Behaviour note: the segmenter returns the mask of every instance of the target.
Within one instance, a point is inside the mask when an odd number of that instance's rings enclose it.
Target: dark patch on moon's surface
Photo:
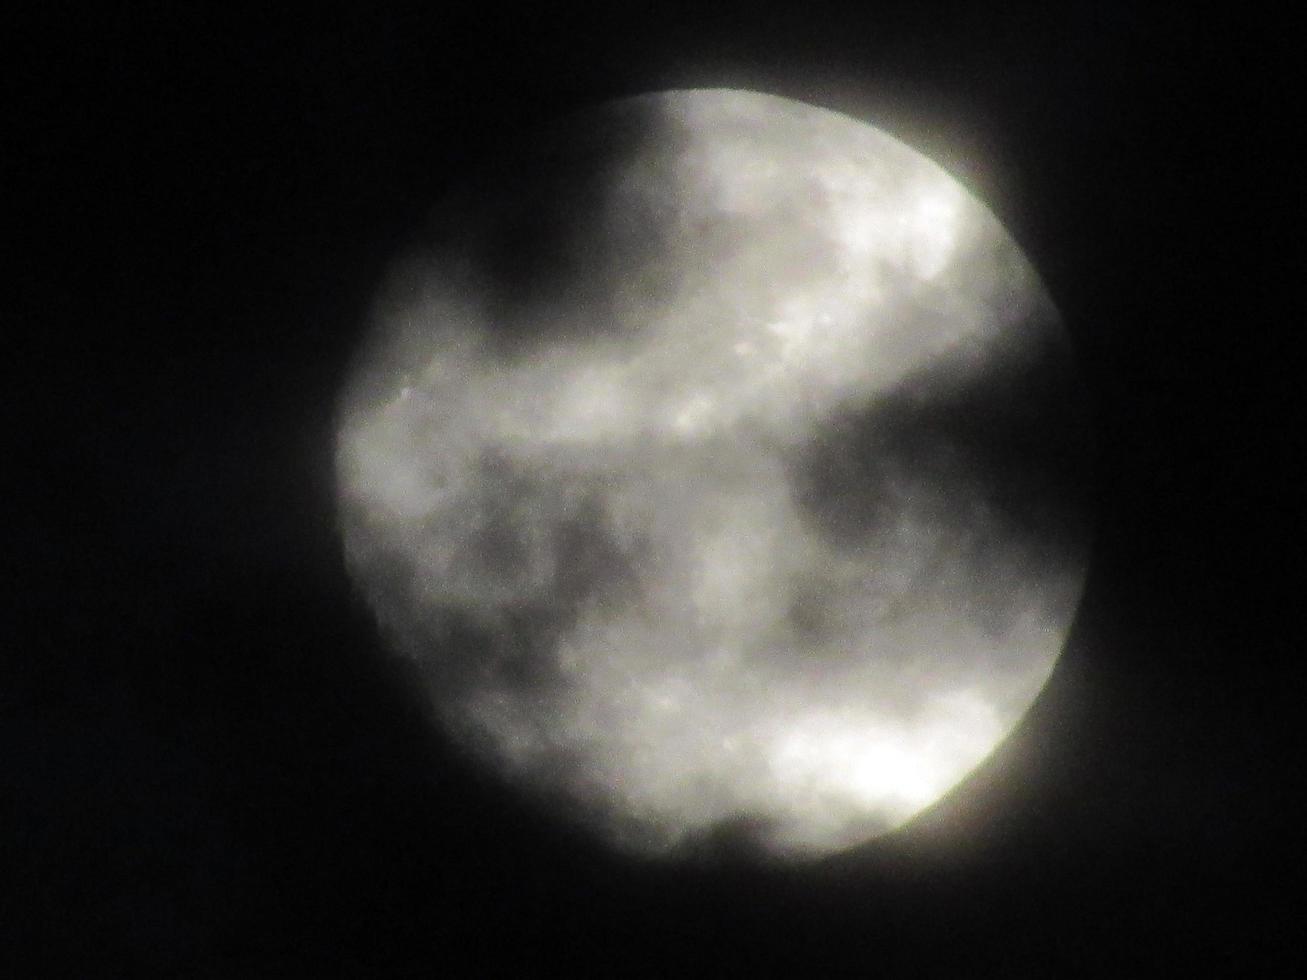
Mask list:
[[[905,512],[956,532],[940,561],[971,566],[977,582],[995,582],[986,599],[973,604],[975,612],[998,634],[1005,619],[1003,587],[1013,574],[993,565],[1000,539],[1021,552],[1026,574],[1038,578],[1054,569],[1066,551],[1085,544],[1088,537],[1088,422],[1074,377],[1066,370],[1066,352],[1039,349],[1037,341],[1008,361],[998,360],[962,371],[946,360],[906,378],[898,387],[870,402],[836,412],[789,459],[789,481],[799,513],[834,551],[884,557],[893,553]],[[910,590],[920,597],[938,578],[925,566]]]
[[[665,191],[675,176],[658,172],[659,162],[675,158],[668,152],[687,139],[654,104],[635,100],[606,107],[601,126],[590,116],[568,118],[540,131],[519,152],[495,162],[460,188],[435,213],[432,221],[434,238],[454,248],[483,284],[495,354],[510,360],[529,356],[542,345],[564,339],[592,338],[618,331],[628,319],[615,305],[616,296],[633,294],[638,304],[651,309],[673,300],[687,271],[669,246],[676,214]],[[648,172],[642,182],[623,180],[621,176],[643,166]]]

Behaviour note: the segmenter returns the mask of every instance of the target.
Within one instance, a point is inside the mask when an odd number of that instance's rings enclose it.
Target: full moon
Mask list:
[[[1055,666],[1083,588],[1090,539],[1085,481],[1090,433],[1067,334],[1040,277],[992,213],[940,167],[886,132],[845,115],[771,95],[735,90],[680,90],[621,100],[575,115],[449,193],[380,287],[341,399],[336,460],[345,563],[391,649],[414,664],[442,734],[545,810],[628,853],[674,857],[741,842],[767,859],[819,857],[897,829],[950,791],[1018,725]]]

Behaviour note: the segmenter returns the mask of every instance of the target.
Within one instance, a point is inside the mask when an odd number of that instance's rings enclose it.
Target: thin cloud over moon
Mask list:
[[[547,799],[621,848],[662,855],[742,825],[761,848],[780,855],[826,854],[902,825],[953,787],[1016,725],[1053,669],[1084,582],[1088,541],[1082,484],[1088,439],[1070,352],[1055,308],[1022,252],[985,208],[927,158],[868,124],[799,103],[744,91],[690,90],[626,99],[570,120],[500,172],[481,175],[439,209],[426,246],[395,265],[343,396],[337,455],[342,530],[348,566],[397,652],[419,663],[443,726],[511,782]]]

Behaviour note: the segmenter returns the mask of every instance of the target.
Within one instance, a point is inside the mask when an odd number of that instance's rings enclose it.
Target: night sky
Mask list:
[[[970,976],[1156,975],[1197,963],[1226,974],[1289,960],[1298,924],[1285,890],[1299,845],[1286,820],[1298,766],[1285,747],[1293,676],[1288,635],[1290,310],[1270,288],[1290,271],[1285,152],[1277,135],[1271,35],[1244,23],[1073,2],[1053,13],[989,12],[981,5],[730,4],[705,13],[688,3],[614,12],[354,8],[238,16],[217,5],[138,4],[86,17],[69,9],[10,19],[6,31],[19,49],[6,102],[7,239],[19,262],[6,287],[8,541],[4,574],[13,606],[0,647],[0,975],[217,977],[511,975]],[[346,579],[334,524],[334,401],[379,275],[458,176],[507,168],[523,128],[605,98],[692,85],[756,88],[860,115],[931,156],[989,204],[1041,272],[1076,342],[1097,421],[1097,534],[1086,594],[1060,667],[1018,733],[951,795],[899,834],[809,868],[766,869],[724,854],[687,869],[621,859],[516,801],[440,744],[414,680],[384,654],[369,613]]]

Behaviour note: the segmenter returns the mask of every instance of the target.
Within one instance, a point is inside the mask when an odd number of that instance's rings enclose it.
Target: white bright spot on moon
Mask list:
[[[513,782],[545,794],[621,848],[666,853],[742,818],[754,822],[757,845],[779,854],[824,854],[901,825],[949,790],[1016,725],[1054,666],[1083,582],[1086,555],[1076,508],[1026,451],[1021,425],[1060,426],[1072,393],[1032,394],[1029,376],[1070,367],[1055,311],[1024,258],[992,216],[929,160],[868,125],[793,102],[747,92],[672,92],[616,104],[593,116],[593,133],[633,120],[652,131],[602,168],[606,212],[575,215],[578,232],[542,242],[544,272],[513,293],[505,272],[471,242],[440,240],[400,269],[378,302],[371,335],[345,393],[337,455],[342,528],[349,567],[395,649],[421,663],[443,725]],[[996,416],[997,445],[977,447],[967,411],[930,415],[931,400],[976,389],[1021,410]],[[561,180],[596,179],[579,164]],[[525,191],[511,206],[539,207]],[[642,222],[627,239],[628,213]],[[487,216],[485,240],[501,233]]]

